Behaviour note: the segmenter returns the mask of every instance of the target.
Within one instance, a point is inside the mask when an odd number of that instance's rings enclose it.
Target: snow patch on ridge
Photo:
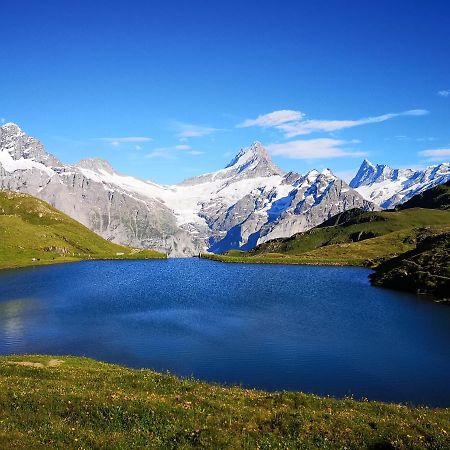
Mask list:
[[[32,159],[26,159],[22,157],[18,159],[13,159],[10,153],[6,150],[0,150],[0,166],[7,172],[12,173],[19,170],[29,170],[36,169],[42,171],[46,173],[50,176],[53,176],[55,172],[50,168],[41,163],[37,162]]]

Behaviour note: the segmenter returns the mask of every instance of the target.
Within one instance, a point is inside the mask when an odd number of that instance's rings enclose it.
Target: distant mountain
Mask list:
[[[327,264],[350,265],[374,265],[386,258],[394,256],[414,248],[417,233],[424,228],[448,229],[450,225],[450,211],[434,209],[407,209],[400,211],[393,210],[383,211],[364,211],[360,209],[354,209],[340,213],[314,228],[287,238],[272,240],[259,245],[248,253],[239,256],[247,256],[247,260],[266,258],[278,258],[280,262]]]
[[[446,183],[435,186],[420,193],[416,195],[396,208],[400,209],[419,208],[444,209],[450,209],[450,181],[446,182]]]
[[[187,180],[177,185],[165,186],[118,173],[105,160],[87,159],[73,165],[64,164],[47,152],[39,141],[27,135],[15,124],[0,126],[0,188],[29,193],[47,201],[107,239],[134,247],[153,248],[169,252],[173,256],[191,255],[207,250],[219,252],[235,248],[249,249],[260,243],[276,237],[285,237],[311,228],[338,213],[353,208],[371,210],[377,207],[328,170],[310,171],[306,176],[291,172],[285,173],[273,163],[260,142],[240,151],[224,169]]]
[[[415,195],[437,185],[444,183],[450,179],[450,163],[443,163],[439,165],[430,166],[423,170],[401,169],[393,169],[386,165],[374,165],[369,160],[364,160],[356,175],[350,183],[350,186],[359,192],[364,198],[373,202],[383,208],[391,208],[408,200]]]

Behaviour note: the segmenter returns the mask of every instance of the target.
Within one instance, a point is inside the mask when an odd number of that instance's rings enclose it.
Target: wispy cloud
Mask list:
[[[160,147],[155,149],[149,153],[145,155],[145,158],[150,159],[154,158],[177,159],[178,155],[182,154],[186,155],[197,156],[204,154],[204,152],[202,151],[192,149],[192,147],[184,144],[179,144],[181,145],[177,145],[166,147]],[[176,151],[183,151],[181,153]]]
[[[448,89],[444,89],[446,90],[441,90],[437,92],[437,96],[438,95],[442,97],[446,97],[445,98],[450,96],[450,90]]]
[[[428,111],[423,109],[415,109],[396,113],[391,113],[354,120],[325,120],[305,119],[305,114],[299,111],[282,110],[259,116],[255,119],[248,119],[236,126],[241,127],[247,127],[254,126],[275,128],[283,132],[286,138],[289,138],[301,135],[307,135],[316,132],[331,132],[339,130],[367,124],[380,123],[401,116],[422,116],[428,114]]]
[[[108,143],[113,146],[119,146],[120,144],[129,143],[140,143],[151,142],[153,139],[149,137],[139,136],[131,136],[127,137],[109,137],[95,138],[94,140]]]
[[[304,113],[299,111],[289,110],[279,110],[266,114],[260,115],[255,119],[247,119],[243,122],[237,125],[237,127],[242,128],[255,126],[266,127],[274,127],[283,124],[287,122],[300,121],[304,117]]]
[[[429,149],[421,151],[418,154],[423,157],[427,158],[430,161],[440,161],[450,157],[450,148],[441,148],[437,149]]]
[[[174,155],[173,154],[169,152],[167,148],[157,148],[143,156],[147,159],[161,158],[162,159],[175,159]]]
[[[171,123],[173,127],[177,133],[177,137],[182,141],[184,141],[190,138],[197,137],[201,137],[209,135],[221,130],[221,129],[211,127],[202,125],[198,125],[192,124],[175,121]]]
[[[0,122],[1,124],[5,124],[6,120],[5,118],[0,118]]]
[[[352,157],[357,157],[366,156],[365,152],[358,151],[346,148],[345,146],[352,143],[351,142],[328,138],[321,138],[323,139],[297,140],[279,144],[272,144],[267,146],[267,150],[273,155],[278,156],[283,156],[292,159],[322,159],[329,158]]]
[[[204,152],[196,150],[191,150],[187,152],[189,155],[196,156],[204,154]]]

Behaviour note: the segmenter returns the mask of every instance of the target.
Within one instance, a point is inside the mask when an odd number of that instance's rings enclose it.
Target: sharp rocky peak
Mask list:
[[[19,133],[23,133],[21,129],[16,123],[9,122],[4,124],[0,127],[4,132],[19,134]]]
[[[256,141],[249,147],[241,149],[238,153],[225,168],[216,172],[209,173],[185,180],[180,185],[191,185],[223,180],[228,183],[233,181],[247,178],[268,177],[276,175],[284,176],[285,172],[283,171],[273,163],[268,153],[261,143]]]
[[[240,151],[226,167],[225,169],[233,169],[233,172],[237,175],[243,173],[251,173],[255,176],[260,176],[283,175],[286,173],[274,164],[265,148],[260,142],[256,141],[250,147],[242,149]]]
[[[374,182],[383,180],[398,176],[398,170],[394,169],[387,165],[374,164],[368,160],[364,159],[357,173],[350,183],[350,187],[355,188],[364,185],[368,185]]]
[[[27,135],[16,123],[6,123],[0,127],[0,149],[9,153],[13,160],[26,159],[32,160],[50,167],[60,166],[61,162],[51,154],[47,153],[42,144],[36,139]]]

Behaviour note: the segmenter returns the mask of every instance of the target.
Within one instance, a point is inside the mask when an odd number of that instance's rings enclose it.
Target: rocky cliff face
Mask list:
[[[188,256],[207,250],[219,252],[235,248],[250,249],[257,244],[276,237],[286,237],[315,226],[337,213],[350,208],[374,209],[374,205],[328,170],[322,172],[312,171],[303,176],[295,173],[285,173],[274,164],[261,144],[257,142],[250,147],[240,151],[224,169],[187,180],[177,185],[163,186],[117,173],[106,160],[86,159],[74,165],[66,165],[47,153],[40,142],[26,135],[16,124],[6,124],[0,128],[0,188],[26,192],[47,201],[107,239],[134,247],[147,247],[167,252],[172,256]]]

